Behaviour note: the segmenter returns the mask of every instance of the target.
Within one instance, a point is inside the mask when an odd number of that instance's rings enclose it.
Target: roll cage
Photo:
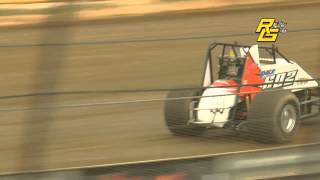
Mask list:
[[[215,63],[213,57],[213,50],[219,47],[223,47],[221,53],[216,56],[218,56],[220,60],[228,61],[226,54],[227,53],[227,49],[232,51],[236,59],[241,59],[242,57],[244,61],[244,66],[245,64],[245,57],[249,51],[251,45],[247,45],[239,44],[236,42],[232,44],[233,43],[219,43],[215,42],[211,44],[210,44],[208,48],[204,65],[204,69],[202,79],[202,86],[204,87],[208,86],[212,84],[214,80],[214,76],[213,78],[214,71],[221,71],[221,66],[219,66],[218,70],[213,69],[213,64]],[[277,47],[273,45],[271,46],[259,46],[258,48],[259,52],[262,51],[266,52],[269,56],[271,60],[272,61],[265,61],[260,59],[259,61],[262,62],[266,63],[275,64],[277,63],[277,57],[283,58],[286,62],[291,63],[291,61],[279,51],[278,47]],[[243,57],[240,53],[240,48],[245,49],[247,49],[246,55]],[[239,71],[239,78],[242,79],[243,73],[243,71]],[[220,78],[221,78],[221,74],[218,73]],[[222,65],[219,61],[219,65]]]

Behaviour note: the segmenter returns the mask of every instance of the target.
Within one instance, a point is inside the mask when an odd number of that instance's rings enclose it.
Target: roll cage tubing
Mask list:
[[[210,44],[208,48],[206,57],[204,65],[204,69],[202,79],[202,86],[201,84],[202,88],[205,80],[205,79],[207,67],[209,64],[210,76],[210,84],[212,84],[214,80],[213,81],[213,76],[212,61],[213,61],[211,53],[213,49],[217,47],[218,46],[223,46],[222,53],[223,56],[225,53],[225,48],[227,47],[231,47],[236,57],[239,57],[235,49],[237,47],[245,48],[249,48],[252,46],[248,45],[244,45],[238,44],[236,41],[234,44],[228,43],[219,43],[215,42],[211,44]],[[273,45],[271,47],[265,46],[260,46],[257,48],[261,49],[265,49],[273,58],[273,63],[276,63],[276,53],[277,53],[289,63],[291,63],[283,54],[279,52],[278,48]],[[232,112],[231,110],[229,117],[229,120],[233,121],[236,120],[236,108],[232,108]],[[244,71],[243,71],[240,77],[241,77],[240,84],[237,88],[237,94],[241,93],[240,92],[240,88],[243,86],[242,82]],[[236,96],[236,101],[234,102],[238,102],[240,97],[239,95]],[[245,61],[245,65],[247,62],[248,61]],[[250,52],[245,52],[248,53]]]
[[[211,44],[210,44],[207,50],[206,59],[205,58],[204,69],[202,79],[202,84],[203,84],[206,73],[207,64],[209,63],[210,74],[211,78],[210,76],[211,81],[213,81],[213,71],[212,67],[213,61],[211,53],[217,46],[223,46],[222,53],[224,56],[226,47],[231,47],[237,58],[238,56],[237,51],[234,49],[238,47],[245,48],[249,48],[252,46],[250,45],[245,45],[239,44],[236,42],[232,44],[233,43],[219,43],[215,42]],[[270,46],[260,46],[257,48],[266,50],[273,58],[273,63],[276,63],[276,54],[278,54],[289,63],[291,63],[289,59],[280,52],[279,51],[278,47],[275,47],[275,45]],[[243,74],[243,73],[242,73],[241,78],[242,80]],[[242,84],[239,85],[242,86]]]

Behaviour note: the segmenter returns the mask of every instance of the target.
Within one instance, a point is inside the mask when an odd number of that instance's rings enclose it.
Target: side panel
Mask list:
[[[213,82],[213,78],[212,65],[210,60],[209,57],[206,61],[204,71],[203,79],[202,83],[202,87],[206,87],[210,86]]]
[[[202,95],[204,97],[200,99],[200,101],[197,110],[197,120],[202,123],[207,123],[217,127],[223,127],[226,122],[228,121],[231,108],[235,105],[236,99],[236,95],[228,95],[226,94],[231,94],[233,93],[232,89],[228,88],[207,88]]]
[[[270,83],[262,86],[263,89],[272,88],[281,88],[288,89],[317,87],[318,85],[319,84],[315,81],[295,82],[292,81],[307,80],[312,79],[312,77],[297,64],[293,62],[291,63],[285,62],[285,60],[281,59],[277,59],[277,64],[275,64],[261,65],[260,67],[262,71],[261,77],[265,79],[265,83]]]

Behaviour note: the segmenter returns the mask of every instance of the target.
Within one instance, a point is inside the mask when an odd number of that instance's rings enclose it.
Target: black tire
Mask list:
[[[173,134],[178,135],[195,135],[193,136],[201,135],[205,130],[205,128],[201,127],[195,127],[187,124],[190,119],[190,104],[194,99],[181,99],[179,100],[167,100],[165,104],[165,118],[166,124],[168,128]],[[180,91],[170,91],[168,94],[167,98],[171,98],[188,97],[197,96],[201,93],[197,90],[182,90]]]
[[[285,90],[281,91],[269,92],[258,94],[251,106],[248,117],[248,131],[250,135],[257,141],[267,143],[286,143],[291,141],[299,128],[300,124],[300,111],[299,102],[296,96],[292,92]]]
[[[313,96],[320,97],[320,87],[318,87],[316,88],[311,90],[311,95]]]
[[[320,87],[317,88],[312,90],[311,93],[312,96],[316,96],[316,97],[320,98]],[[320,113],[320,103],[318,106],[318,110]]]

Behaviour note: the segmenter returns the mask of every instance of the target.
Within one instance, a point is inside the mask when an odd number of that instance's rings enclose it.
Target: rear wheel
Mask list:
[[[192,101],[196,101],[199,99],[188,98],[184,99],[170,100],[171,97],[172,98],[191,97],[200,95],[200,91],[196,90],[184,90],[180,91],[170,91],[168,94],[167,98],[170,98],[166,101],[165,106],[165,118],[166,124],[168,128],[173,134],[178,135],[201,135],[205,130],[205,128],[201,127],[196,127],[189,125],[188,124],[189,120],[192,118],[190,114],[190,109]]]
[[[311,91],[312,96],[315,96],[320,97],[320,87],[313,89]]]
[[[296,127],[297,121],[297,111],[294,105],[290,103],[285,105],[280,113],[280,117],[279,118],[281,130],[282,131],[287,134],[291,134]]]
[[[316,97],[320,98],[320,87],[317,88],[312,90],[311,93],[312,96],[316,96]],[[320,101],[319,101],[315,104],[318,105],[318,110],[320,113]]]
[[[253,104],[258,107],[256,107],[251,110],[256,112],[250,112],[249,119],[249,125],[248,123],[249,133],[258,141],[271,143],[269,142],[281,143],[290,142],[293,138],[297,131],[300,125],[300,115],[299,104],[298,100],[293,93],[284,91],[279,94],[268,94],[260,96],[261,97],[257,96],[257,102]]]

